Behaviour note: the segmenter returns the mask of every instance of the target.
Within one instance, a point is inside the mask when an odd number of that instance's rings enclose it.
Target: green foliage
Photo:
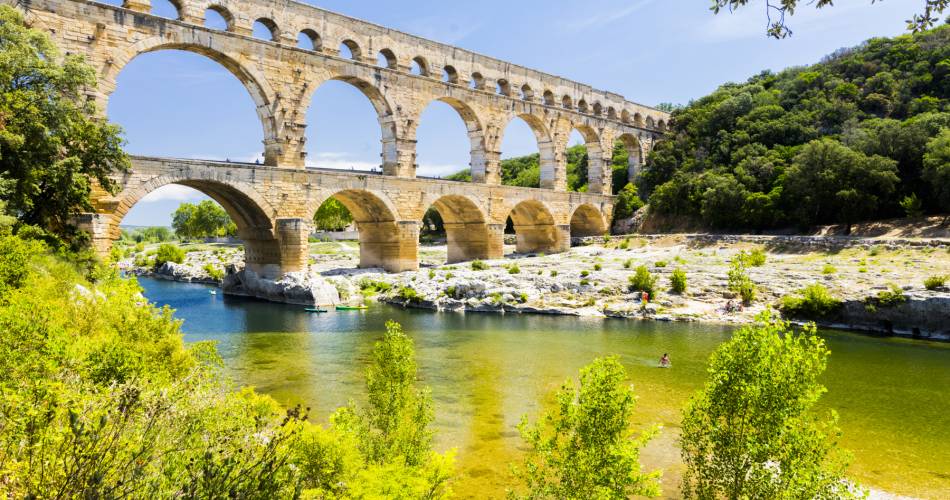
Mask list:
[[[635,268],[635,274],[628,278],[629,284],[629,290],[632,292],[646,292],[652,300],[655,298],[655,289],[658,277],[651,274],[647,267],[642,265]]]
[[[224,270],[218,267],[211,263],[207,263],[204,267],[204,270],[212,280],[221,281],[225,278],[225,274]]]
[[[422,297],[415,289],[410,286],[402,286],[398,291],[398,295],[400,299],[407,303],[418,303],[422,301]]]
[[[508,269],[508,273],[512,275],[520,273],[520,269],[517,264],[512,264],[506,269]]]
[[[644,203],[639,196],[636,186],[632,183],[628,183],[618,192],[614,210],[614,219],[625,219],[630,217],[638,210],[643,207]]]
[[[141,250],[136,246],[136,251],[144,251],[144,243],[160,243],[169,241],[174,237],[171,231],[168,227],[158,226],[156,227],[150,227],[136,228],[131,231],[122,230],[120,238],[120,241],[130,241],[139,244],[143,244]]]
[[[764,250],[760,248],[757,248],[750,251],[741,250],[734,258],[733,260],[740,262],[745,267],[763,267],[767,261],[767,256]]]
[[[826,367],[829,352],[811,324],[798,333],[765,311],[755,325],[743,327],[713,353],[710,359],[706,386],[692,398],[684,410],[682,422],[681,453],[687,468],[683,481],[683,495],[688,498],[848,498],[854,496],[844,481],[848,458],[838,447],[837,416],[821,417],[813,407],[826,389],[818,382]]]
[[[471,269],[474,271],[481,271],[488,270],[489,268],[488,264],[480,260],[475,260],[471,262]]]
[[[186,239],[232,236],[236,233],[236,226],[222,207],[212,200],[205,200],[197,204],[183,203],[177,208],[173,215],[172,226],[176,234],[181,238]]]
[[[633,259],[628,259],[623,262],[623,267],[624,269],[628,269],[632,267],[633,261]]]
[[[668,262],[664,261],[656,261],[653,265],[657,268],[665,268],[668,266]]]
[[[590,275],[589,271],[585,270],[582,270],[580,274],[581,277],[587,277]]]
[[[601,271],[603,268],[601,264],[598,263],[593,266],[594,271]]]
[[[550,272],[550,276],[553,277],[557,277],[558,275],[558,271],[556,270],[551,270]]]
[[[822,269],[822,274],[827,275],[831,275],[837,273],[837,269],[831,264],[827,262]]]
[[[167,262],[171,262],[180,264],[184,261],[185,253],[181,248],[173,244],[166,243],[159,246],[155,258],[155,266],[159,267],[163,265]]]
[[[918,196],[913,192],[910,196],[906,196],[901,200],[900,205],[904,211],[906,216],[914,218],[921,217],[924,213],[923,203]]]
[[[866,308],[870,311],[875,311],[879,308],[895,307],[906,302],[907,298],[901,287],[895,284],[890,283],[888,289],[880,292],[875,296],[865,298]]]
[[[924,168],[923,177],[929,184],[933,194],[933,198],[939,209],[945,213],[950,214],[950,128],[944,128],[939,135],[929,142],[926,147],[926,151],[923,162]]]
[[[367,278],[363,278],[358,283],[359,288],[364,294],[369,295],[388,292],[392,289],[392,284],[384,281],[372,280]]]
[[[755,301],[756,293],[756,288],[754,283],[748,275],[746,270],[749,262],[749,255],[744,252],[741,252],[732,259],[730,269],[728,273],[728,288],[739,295],[745,304],[750,304]]]
[[[656,144],[641,175],[640,192],[648,194],[652,213],[693,218],[712,228],[761,230],[774,227],[836,223],[851,224],[860,220],[904,215],[899,201],[916,195],[925,211],[950,210],[950,132],[941,140],[941,130],[950,128],[950,86],[945,85],[950,73],[950,27],[945,26],[927,32],[890,39],[873,39],[856,48],[838,51],[819,64],[806,68],[796,67],[778,73],[764,72],[741,84],[727,84],[682,109],[674,111],[669,139]],[[925,168],[926,154],[934,158]]]
[[[76,214],[94,211],[90,198],[94,183],[111,193],[118,187],[109,175],[128,170],[130,163],[122,148],[121,129],[98,118],[94,102],[86,96],[97,84],[97,71],[76,54],[62,56],[42,30],[27,28],[21,13],[10,5],[1,5],[0,10],[0,198],[9,213],[16,216],[20,223],[42,228],[47,238],[54,242],[64,240],[76,245],[84,241],[73,222]]]
[[[674,293],[683,294],[687,289],[687,276],[685,272],[681,268],[677,268],[673,270],[670,279],[670,283],[671,289]]]
[[[523,494],[510,493],[511,498],[541,499],[546,498],[628,498],[633,495],[654,497],[659,495],[659,472],[644,473],[640,464],[640,450],[658,432],[655,428],[634,436],[630,430],[636,398],[631,387],[626,385],[627,373],[616,358],[601,358],[581,370],[579,387],[569,379],[556,394],[556,411],[542,416],[532,425],[525,415],[518,427],[523,439],[530,447],[522,468],[515,469],[516,474],[524,483],[527,491]]]
[[[316,229],[324,231],[343,231],[353,223],[353,218],[350,212],[340,201],[335,198],[329,198],[320,206],[314,216],[314,224]]]
[[[793,295],[783,297],[780,309],[786,317],[815,320],[828,318],[839,312],[843,305],[842,301],[832,296],[826,287],[818,283],[815,283],[804,288]]]
[[[948,276],[942,275],[934,275],[936,276],[931,276],[925,279],[924,284],[925,288],[932,291],[944,287],[948,279]]]
[[[41,242],[26,240],[7,234],[0,233],[0,297],[3,297],[8,289],[20,289],[34,273],[32,261],[37,254],[41,254],[45,249],[45,245]]]

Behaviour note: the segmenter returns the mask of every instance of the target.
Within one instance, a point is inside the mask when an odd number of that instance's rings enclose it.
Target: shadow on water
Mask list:
[[[363,374],[373,344],[381,337],[388,319],[398,321],[415,341],[422,382],[431,387],[436,406],[437,445],[441,449],[457,447],[461,477],[455,489],[460,495],[503,496],[510,462],[520,456],[522,444],[514,428],[523,414],[535,416],[559,385],[596,357],[617,354],[626,367],[639,398],[635,426],[663,425],[663,432],[643,455],[647,467],[664,469],[664,489],[674,495],[681,467],[676,446],[681,407],[705,381],[707,357],[732,331],[730,327],[687,323],[661,323],[513,314],[437,313],[377,305],[360,312],[307,313],[302,307],[211,294],[208,286],[139,279],[149,300],[175,309],[187,341],[215,340],[234,381],[269,394],[285,405],[304,404],[315,419],[324,421],[336,408],[364,397]],[[818,411],[838,410],[844,435],[841,442],[856,455],[851,474],[867,485],[902,494],[930,497],[950,497],[950,410],[950,344],[935,344],[904,339],[870,337],[843,332],[821,332],[833,352],[824,381],[828,388]],[[665,351],[671,354],[673,370],[657,370],[657,361]]]

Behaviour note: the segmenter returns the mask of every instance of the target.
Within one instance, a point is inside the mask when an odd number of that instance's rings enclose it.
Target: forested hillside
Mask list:
[[[790,68],[777,74],[766,71],[740,84],[729,84],[673,113],[671,139],[657,145],[639,182],[656,213],[691,217],[712,228],[755,229],[794,225],[802,227],[823,223],[851,223],[860,220],[897,216],[950,212],[950,26],[890,39],[872,39],[855,48],[839,50],[814,66]]]

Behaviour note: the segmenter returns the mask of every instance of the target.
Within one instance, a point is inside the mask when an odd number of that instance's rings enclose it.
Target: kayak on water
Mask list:
[[[340,311],[344,311],[365,310],[369,308],[366,306],[352,306],[338,305],[337,307],[336,305],[336,310]]]
[[[304,310],[312,313],[325,313],[329,312],[329,311],[325,309],[315,308],[308,308]]]

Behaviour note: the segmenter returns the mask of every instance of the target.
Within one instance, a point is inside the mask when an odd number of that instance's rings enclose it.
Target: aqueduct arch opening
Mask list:
[[[500,258],[503,252],[499,234],[497,230],[493,233],[489,228],[486,215],[470,198],[460,195],[447,195],[439,198],[430,206],[440,214],[445,231],[447,248],[447,264],[482,259]]]
[[[519,253],[554,253],[565,250],[570,247],[569,234],[557,225],[552,212],[544,203],[536,200],[527,200],[519,203],[511,210],[509,217],[513,224],[517,241],[515,250]]]
[[[264,165],[276,165],[282,153],[277,136],[277,122],[272,110],[272,93],[265,80],[254,71],[228,55],[210,47],[211,41],[205,40],[203,44],[198,41],[174,42],[158,37],[153,37],[139,42],[131,46],[115,59],[101,78],[104,83],[100,86],[106,94],[105,103],[101,112],[106,112],[108,108],[108,98],[116,89],[119,75],[128,64],[141,55],[163,51],[183,51],[203,56],[217,63],[237,78],[248,92],[252,100],[263,131]]]
[[[527,125],[534,137],[537,144],[540,171],[538,181],[534,187],[545,189],[553,189],[557,186],[562,184],[565,178],[565,173],[559,171],[555,154],[556,149],[549,129],[538,116],[527,114],[517,114],[510,119],[501,138],[502,150],[507,149],[507,142],[505,138],[512,130],[512,126],[519,122]]]
[[[417,119],[413,121],[414,128],[409,135],[416,138],[417,158],[420,167],[424,167],[426,163],[452,163],[456,168],[452,173],[464,170],[467,164],[474,180],[478,171],[483,177],[487,167],[488,158],[486,154],[485,136],[481,120],[470,106],[458,99],[450,97],[439,97],[430,102],[422,111]],[[467,163],[461,160],[461,156],[443,150],[447,146],[451,147],[456,145],[455,127],[448,127],[445,122],[454,120],[445,115],[454,115],[454,118],[461,120],[465,139],[468,144],[466,151]],[[438,130],[432,129],[437,125],[429,121],[429,115],[442,123]],[[434,134],[440,140],[438,145],[430,142]],[[429,161],[438,156],[445,161]],[[447,137],[450,132],[453,137]],[[426,175],[424,171],[419,173]]]
[[[628,182],[634,182],[640,174],[641,167],[643,163],[642,158],[642,149],[641,144],[638,138],[632,134],[627,133],[620,136],[618,140],[626,151],[628,156],[628,161],[627,176]],[[624,187],[618,185],[618,189]]]
[[[576,208],[571,216],[570,225],[570,229],[571,237],[587,237],[605,235],[608,231],[607,224],[600,210],[589,204],[583,204]]]
[[[600,194],[610,194],[609,184],[610,180],[609,161],[605,158],[599,135],[591,126],[581,124],[572,126],[572,131],[576,131],[583,139],[587,154],[587,177],[588,191]]]
[[[300,269],[305,264],[308,253],[308,231],[299,225],[296,219],[274,219],[275,212],[268,202],[250,186],[238,183],[232,183],[209,177],[181,175],[163,175],[146,180],[134,188],[123,191],[116,195],[111,215],[107,241],[100,243],[109,246],[120,237],[120,224],[131,209],[150,193],[168,185],[179,185],[193,189],[211,198],[225,210],[237,227],[237,235],[244,243],[246,268],[265,278],[274,279],[289,271]]]
[[[418,268],[417,244],[419,228],[417,222],[407,223],[397,220],[397,208],[384,194],[361,189],[345,189],[334,193],[322,200],[312,211],[311,216],[316,213],[317,208],[328,198],[334,198],[344,205],[350,213],[359,233],[360,261],[359,268],[379,267],[391,272],[396,272]]]

